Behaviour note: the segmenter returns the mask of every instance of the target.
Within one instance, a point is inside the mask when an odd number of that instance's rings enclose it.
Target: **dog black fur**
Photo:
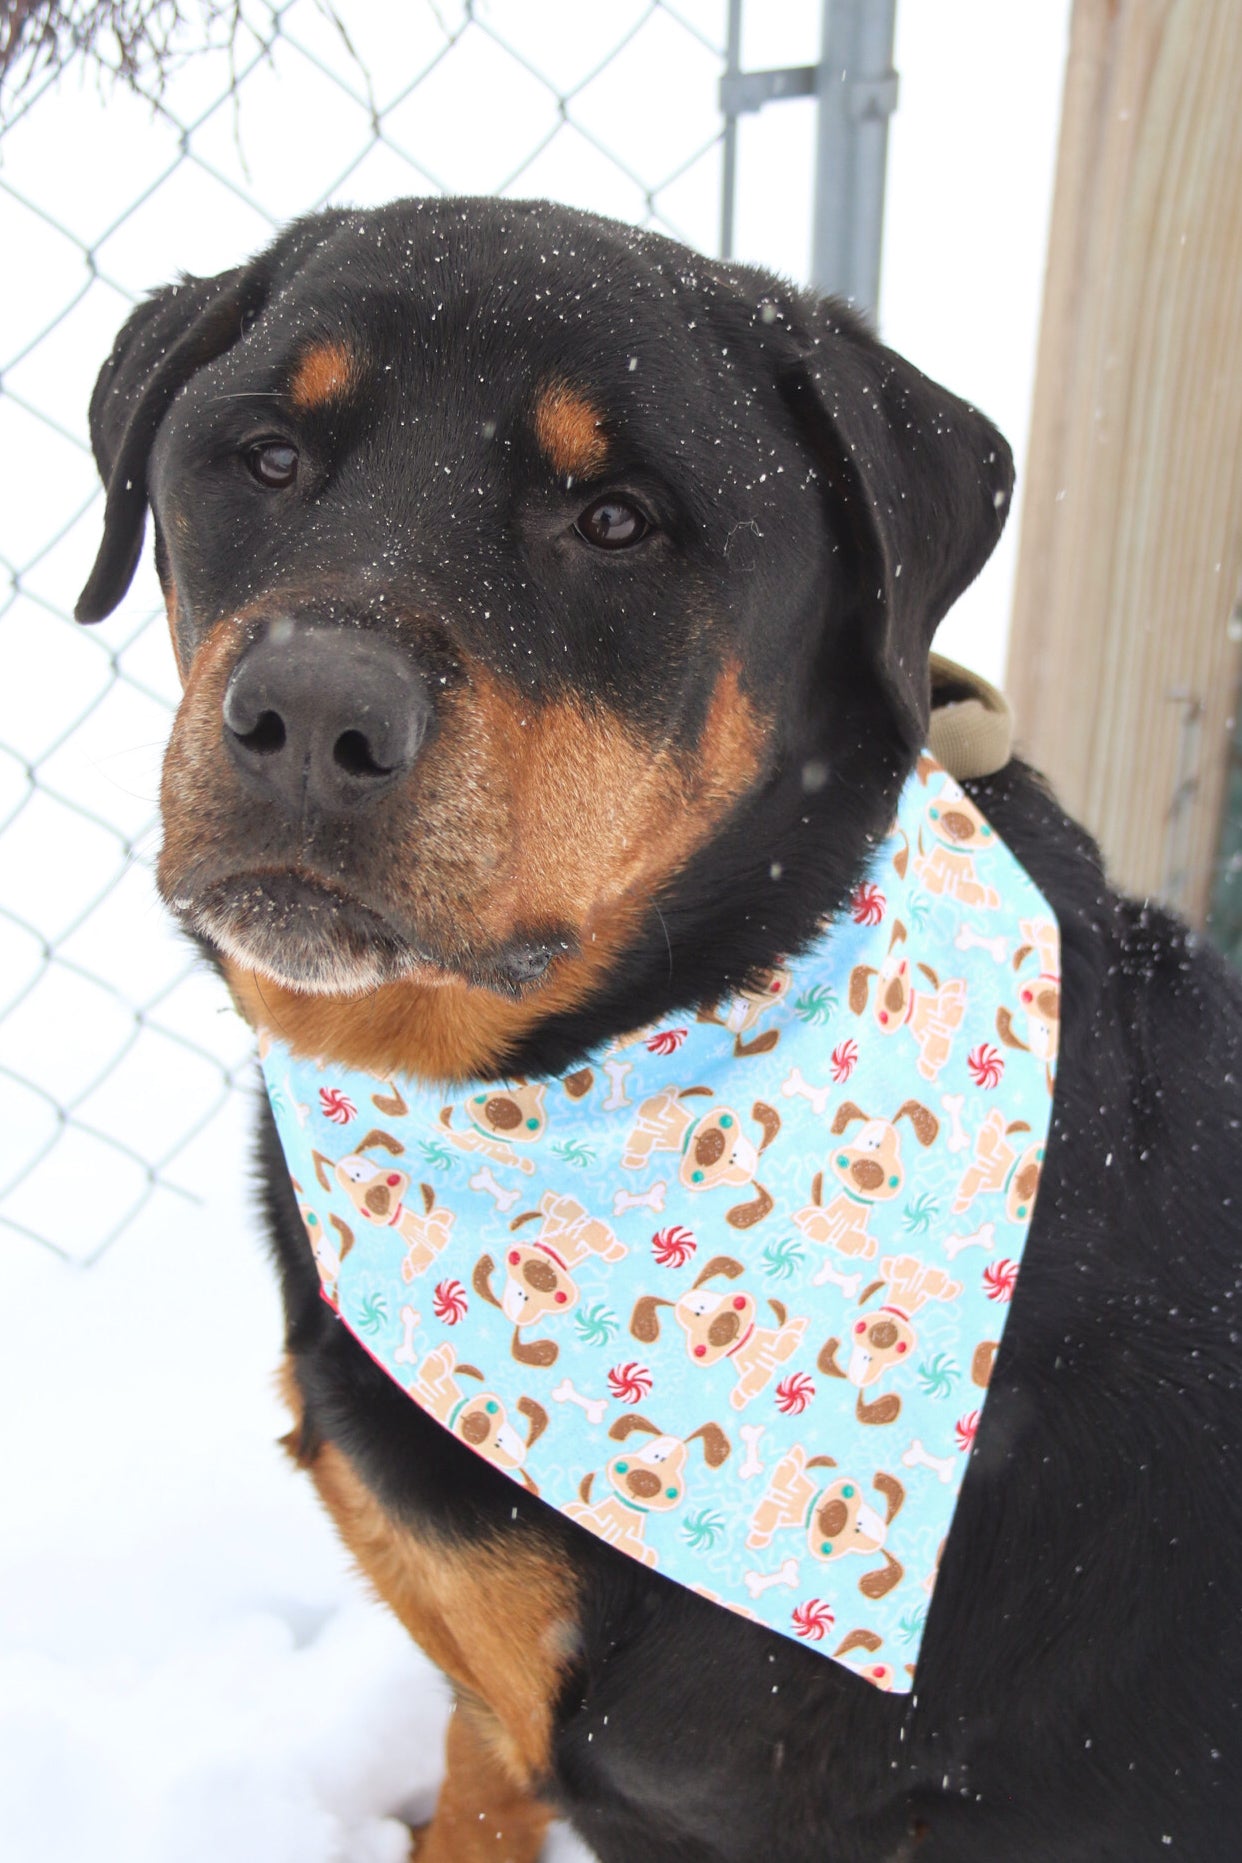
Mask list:
[[[334,879],[344,942],[381,923],[387,989],[419,958],[522,1010],[491,1071],[561,1076],[605,1037],[717,997],[802,944],[854,886],[927,729],[931,633],[992,548],[1012,489],[1008,449],[985,420],[879,346],[852,316],[756,272],[702,260],[667,241],[547,205],[444,200],[314,216],[236,272],[159,292],[125,326],[92,400],[92,439],[109,494],[104,545],[78,612],[97,620],[119,601],[137,562],[148,501],[200,758],[189,781],[184,752],[165,789],[177,870],[163,868],[164,892],[236,985],[236,967],[186,902],[237,875],[280,870]],[[913,1697],[892,1696],[643,1569],[527,1496],[411,1404],[326,1308],[270,1116],[261,1132],[265,1206],[284,1292],[303,1461],[334,1444],[400,1534],[461,1550],[537,1540],[575,1580],[578,1618],[534,1792],[571,1820],[604,1863],[1000,1863],[1228,1863],[1242,1850],[1242,1505],[1238,1450],[1242,989],[1223,961],[1169,915],[1111,890],[1093,844],[1017,759],[967,788],[1054,905],[1062,930],[1063,1014],[1053,1133],[1021,1279],[931,1611]],[[347,822],[308,808],[295,831],[213,743],[199,668],[242,652],[276,613],[382,636],[470,707],[480,667],[533,707],[566,697],[619,717],[651,744],[701,750],[722,667],[736,662],[763,744],[742,791],[655,885],[630,934],[578,999],[540,1009],[547,952],[584,948],[572,914],[521,917],[471,941],[376,877],[417,816],[416,783]],[[530,439],[530,409],[551,380],[598,406],[609,459],[594,477],[554,472]],[[298,412],[289,384],[309,345],[328,343],[359,360],[350,391]],[[648,533],[629,549],[596,550],[574,524],[604,494],[640,513]],[[254,448],[285,443],[299,453],[293,490],[255,488]],[[433,698],[438,744],[457,727]],[[279,924],[261,953],[279,977]]]

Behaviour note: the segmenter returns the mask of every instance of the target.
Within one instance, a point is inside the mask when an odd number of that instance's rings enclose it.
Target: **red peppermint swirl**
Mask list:
[[[967,1055],[967,1067],[976,1085],[986,1089],[994,1089],[1000,1084],[1005,1068],[1004,1060],[995,1048],[986,1043],[981,1043]]]
[[[969,1452],[974,1443],[980,1419],[980,1411],[976,1409],[960,1418],[955,1425],[955,1436],[957,1447],[963,1453]]]
[[[645,1046],[649,1052],[657,1055],[666,1056],[675,1052],[687,1038],[688,1030],[683,1027],[660,1030],[646,1039]]]
[[[874,926],[881,923],[886,907],[886,897],[874,882],[862,882],[855,888],[851,898],[851,912],[854,922],[861,925]]]
[[[810,1376],[803,1370],[788,1376],[776,1386],[775,1400],[779,1409],[785,1414],[801,1414],[815,1397],[816,1387]]]
[[[999,1303],[1007,1303],[1012,1299],[1018,1276],[1018,1265],[1007,1257],[985,1266],[982,1278],[989,1299]]]
[[[319,1095],[321,1109],[325,1117],[337,1124],[343,1126],[356,1116],[356,1107],[340,1089],[332,1088],[320,1088]]]
[[[612,1396],[618,1400],[633,1405],[638,1403],[649,1394],[652,1387],[652,1374],[647,1367],[636,1362],[629,1362],[611,1368],[607,1374],[607,1380]]]
[[[834,1080],[838,1085],[848,1081],[858,1061],[859,1051],[856,1043],[851,1039],[847,1039],[834,1048],[831,1055],[831,1069]]]
[[[468,1297],[462,1284],[454,1278],[436,1284],[433,1296],[433,1310],[436,1318],[446,1324],[455,1325],[464,1317],[468,1309]]]
[[[660,1266],[681,1268],[693,1255],[698,1245],[691,1230],[679,1225],[672,1225],[655,1233],[652,1238],[652,1249],[656,1261]]]
[[[827,1602],[817,1597],[804,1601],[793,1608],[791,1615],[796,1634],[804,1639],[820,1642],[835,1623],[835,1613]]]

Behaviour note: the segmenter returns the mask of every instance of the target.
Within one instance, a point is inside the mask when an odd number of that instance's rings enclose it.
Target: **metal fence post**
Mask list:
[[[737,119],[774,101],[812,95],[818,99],[818,116],[811,281],[816,289],[846,297],[873,320],[877,313],[887,151],[887,121],[897,104],[898,80],[892,66],[896,0],[824,0],[820,62],[812,66],[745,72],[739,67],[743,0],[729,0],[725,67],[720,84],[720,109],[724,120],[720,251],[723,258],[733,257]]]
[[[897,104],[898,78],[892,67],[896,0],[824,0],[821,59],[818,69],[818,123],[811,283],[819,290],[843,296],[872,318],[877,313],[889,117]]]

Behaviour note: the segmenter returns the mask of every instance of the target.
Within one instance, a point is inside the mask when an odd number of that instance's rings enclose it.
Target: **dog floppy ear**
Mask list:
[[[157,432],[174,398],[197,371],[233,346],[267,299],[268,268],[258,262],[207,279],[188,277],[155,293],[130,315],[97,379],[90,406],[90,432],[95,459],[106,488],[104,532],[98,555],[75,611],[78,621],[93,624],[108,615],[124,597],[139,562],[145,525],[148,460]]]
[[[797,352],[780,373],[781,391],[812,444],[834,506],[845,520],[855,550],[854,622],[911,751],[923,747],[930,716],[929,652],[936,626],[990,556],[1008,514],[1014,478],[1011,450],[996,428],[979,412],[925,376],[876,340],[857,317],[836,300],[800,300],[788,306],[789,327]]]

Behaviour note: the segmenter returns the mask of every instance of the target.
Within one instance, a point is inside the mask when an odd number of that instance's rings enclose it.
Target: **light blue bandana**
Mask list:
[[[273,1040],[262,1057],[267,1086],[326,1299],[377,1362],[434,1418],[509,1476],[615,1547],[714,1601],[820,1650],[884,1689],[909,1690],[929,1601],[1025,1245],[1048,1130],[1059,1014],[1059,939],[1049,904],[956,783],[926,755],[903,792],[897,822],[845,912],[807,952],[708,1014],[671,1019],[609,1044],[568,1077],[442,1090],[299,1059]]]

